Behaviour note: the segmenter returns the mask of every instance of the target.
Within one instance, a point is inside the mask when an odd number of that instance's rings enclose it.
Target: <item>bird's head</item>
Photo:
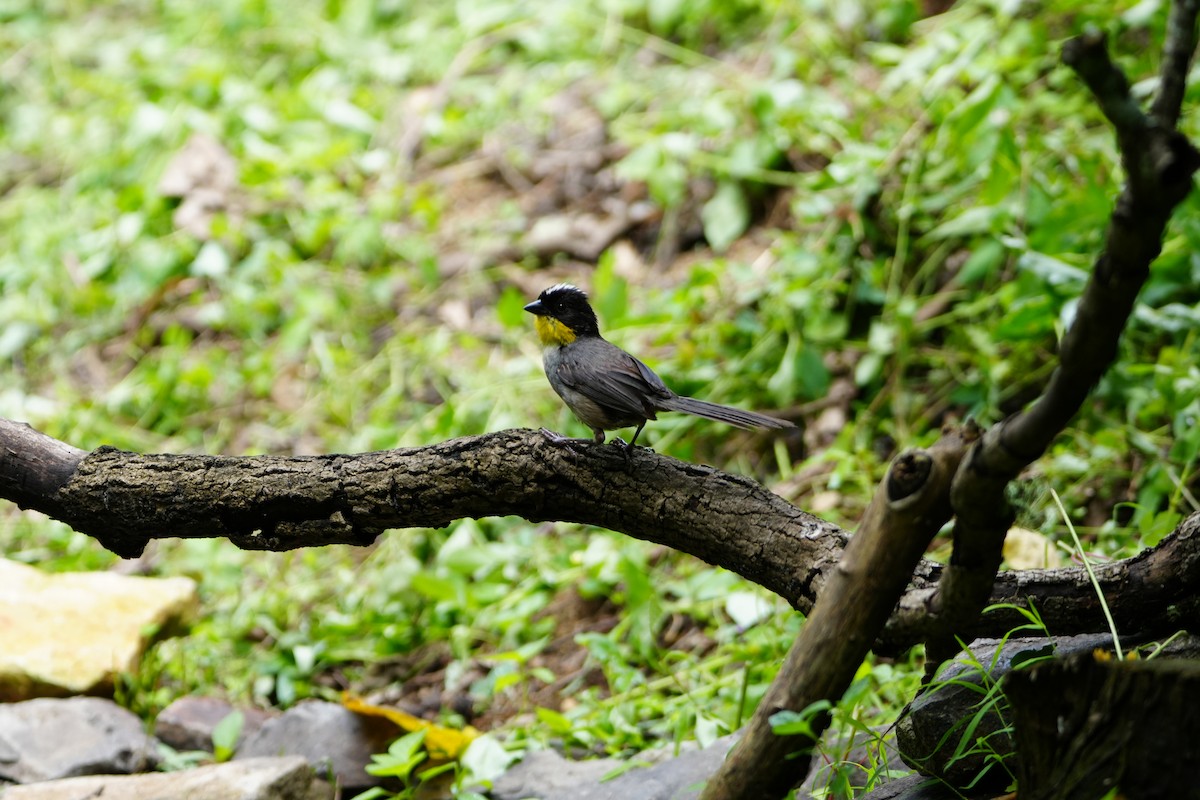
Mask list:
[[[542,346],[563,346],[580,337],[599,336],[598,322],[584,291],[570,284],[558,284],[543,291],[535,301],[525,306],[525,310],[536,316],[535,326]]]

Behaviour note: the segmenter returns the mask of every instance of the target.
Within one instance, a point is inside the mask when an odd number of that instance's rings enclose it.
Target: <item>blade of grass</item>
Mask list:
[[[1095,590],[1112,636],[1115,654],[1118,660],[1124,660],[1123,653],[1114,621],[1104,595],[1094,571],[1082,547],[1081,542],[1056,490],[1051,489],[1051,494],[1072,537],[1074,545],[1087,572],[1091,583]]]

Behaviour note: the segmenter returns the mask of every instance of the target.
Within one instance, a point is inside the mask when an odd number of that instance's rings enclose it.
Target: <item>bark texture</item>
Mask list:
[[[847,533],[802,511],[749,479],[639,450],[628,463],[617,448],[583,442],[567,447],[552,445],[538,432],[514,430],[448,441],[427,447],[359,454],[303,457],[139,455],[104,447],[89,454],[18,423],[0,419],[0,497],[66,522],[120,555],[135,556],[154,538],[226,538],[242,548],[278,550],[343,543],[368,544],[384,529],[414,526],[443,526],[458,518],[512,514],[536,521],[562,520],[597,525],[686,552],[733,571],[777,593],[802,612],[809,613],[850,538]],[[1131,558],[1095,567],[1120,630],[1131,637],[1147,639],[1200,623],[1200,517],[1197,513],[1155,547]],[[1052,633],[1064,635],[1108,630],[1083,568],[999,573],[990,586],[989,604],[1035,604]],[[893,655],[927,639],[940,625],[934,602],[944,567],[923,559],[873,649]],[[979,636],[999,637],[1025,621],[1014,612],[1002,609],[985,614],[974,628]]]

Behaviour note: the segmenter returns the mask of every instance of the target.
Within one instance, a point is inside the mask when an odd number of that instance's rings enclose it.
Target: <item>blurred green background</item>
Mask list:
[[[1083,87],[1058,61],[1060,42],[1091,24],[1104,29],[1139,98],[1151,93],[1167,7],[1161,2],[965,2],[937,15],[916,2],[575,0],[94,2],[5,0],[0,14],[0,411],[79,447],[232,454],[349,452],[417,445],[505,428],[542,426],[586,436],[548,387],[523,303],[561,279],[589,288],[608,338],[643,357],[678,392],[788,415],[805,431],[773,440],[681,416],[650,423],[641,441],[668,455],[754,475],[800,506],[851,529],[893,452],[932,441],[941,423],[972,416],[988,424],[1028,403],[1043,382],[1097,249],[1122,174],[1110,134]],[[511,748],[563,745],[574,753],[624,752],[732,731],[752,709],[801,622],[779,599],[690,558],[604,531],[506,518],[387,533],[374,547],[243,554],[224,541],[161,541],[141,562],[143,572],[197,577],[206,612],[189,637],[158,644],[121,698],[148,718],[180,693],[223,693],[243,702],[286,706],[306,696],[403,685],[406,676],[432,673],[469,697],[469,707],[428,709],[429,716],[494,729]],[[1200,426],[1198,219],[1194,197],[1177,214],[1114,368],[1079,419],[1013,492],[1024,524],[1059,542],[1065,529],[1047,494],[1058,491],[1095,557],[1121,557],[1155,542],[1195,507]],[[108,568],[116,560],[90,540],[10,505],[0,508],[4,555],[51,569]],[[889,716],[916,685],[911,665],[869,662],[838,714],[847,726]]]

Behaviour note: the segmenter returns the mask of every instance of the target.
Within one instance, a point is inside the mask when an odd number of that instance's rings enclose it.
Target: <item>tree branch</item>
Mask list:
[[[41,509],[57,491],[68,482],[87,453],[38,431],[25,424],[0,419],[0,489],[3,497],[17,503],[19,507]]]
[[[362,454],[291,457],[258,456],[140,455],[105,447],[79,458],[77,470],[42,484],[39,493],[20,489],[28,479],[22,464],[39,459],[37,455],[0,463],[0,495],[64,521],[122,556],[137,556],[151,539],[163,537],[226,537],[242,548],[279,550],[338,543],[367,544],[386,528],[440,527],[462,517],[517,515],[532,521],[556,520],[588,523],[672,547],[740,573],[786,598],[812,598],[847,539],[840,529],[798,509],[752,480],[636,449],[627,461],[623,449],[584,442],[558,446],[536,431],[510,430],[419,447]],[[0,419],[0,454],[29,444],[29,427]],[[63,444],[38,433],[34,445],[51,452]]]
[[[224,537],[243,548],[277,550],[342,543],[367,544],[384,528],[445,525],[457,518],[514,514],[533,520],[562,520],[597,525],[698,556],[772,590],[806,614],[842,555],[848,534],[801,511],[750,480],[638,450],[628,465],[617,449],[580,443],[578,449],[555,447],[534,431],[511,431],[457,439],[427,447],[362,454],[306,457],[138,455],[104,447],[90,454],[17,423],[0,419],[0,497],[64,521],[118,553],[134,556],[152,539],[170,537]],[[1193,619],[1200,591],[1200,517],[1197,513],[1154,548],[1132,558],[1099,567],[1098,572],[1118,625],[1133,638],[1170,634]],[[989,586],[988,604],[1034,602],[1051,631],[1065,635],[1108,630],[1084,569],[1000,573]],[[928,639],[940,622],[933,603],[944,569],[934,562],[922,561],[874,649],[892,655]],[[1019,623],[1013,612],[986,614],[975,628],[977,635],[999,637]]]
[[[971,638],[979,612],[988,600],[1001,559],[1002,543],[1014,516],[1004,496],[1005,486],[1044,452],[1073,417],[1117,355],[1120,338],[1154,259],[1160,254],[1163,233],[1174,209],[1192,190],[1192,175],[1200,165],[1200,154],[1183,135],[1147,117],[1130,95],[1127,77],[1110,61],[1103,34],[1093,30],[1064,44],[1062,60],[1080,76],[1115,129],[1127,180],[1114,209],[1104,246],[1077,307],[1076,316],[1060,343],[1059,365],[1034,405],[991,428],[964,460],[951,494],[956,514],[953,556],[931,607],[941,618],[941,630],[929,640],[932,664],[955,653],[957,638]],[[1182,0],[1173,7],[1160,98],[1154,103],[1158,119],[1176,121],[1188,64],[1195,42],[1196,0]]]
[[[896,458],[876,492],[863,519],[776,676],[737,745],[705,787],[700,800],[783,797],[807,776],[811,751],[830,722],[827,712],[812,718],[809,733],[798,735],[775,734],[771,718],[780,711],[802,712],[819,701],[836,702],[845,692],[934,535],[950,517],[949,487],[967,446],[979,433],[973,424],[960,432],[946,432],[929,451],[909,451]]]
[[[1197,45],[1197,18],[1200,13],[1200,2],[1196,0],[1177,0],[1172,5],[1168,19],[1162,64],[1160,68],[1160,83],[1158,92],[1151,107],[1151,116],[1162,128],[1174,129],[1178,123],[1186,90],[1186,80]]]
[[[1099,587],[1107,599],[1116,627],[1129,641],[1149,641],[1183,629],[1196,630],[1200,624],[1200,512],[1184,520],[1168,538],[1130,558],[1094,566]],[[1069,635],[1108,631],[1108,626],[1086,570],[1079,568],[1002,572],[995,576],[985,604],[998,607],[982,615],[971,628],[973,637],[1001,638],[1027,621],[1014,607],[1035,607],[1052,635]],[[900,654],[915,642],[932,640],[944,624],[934,607],[943,568],[925,561],[875,645],[877,654]]]

